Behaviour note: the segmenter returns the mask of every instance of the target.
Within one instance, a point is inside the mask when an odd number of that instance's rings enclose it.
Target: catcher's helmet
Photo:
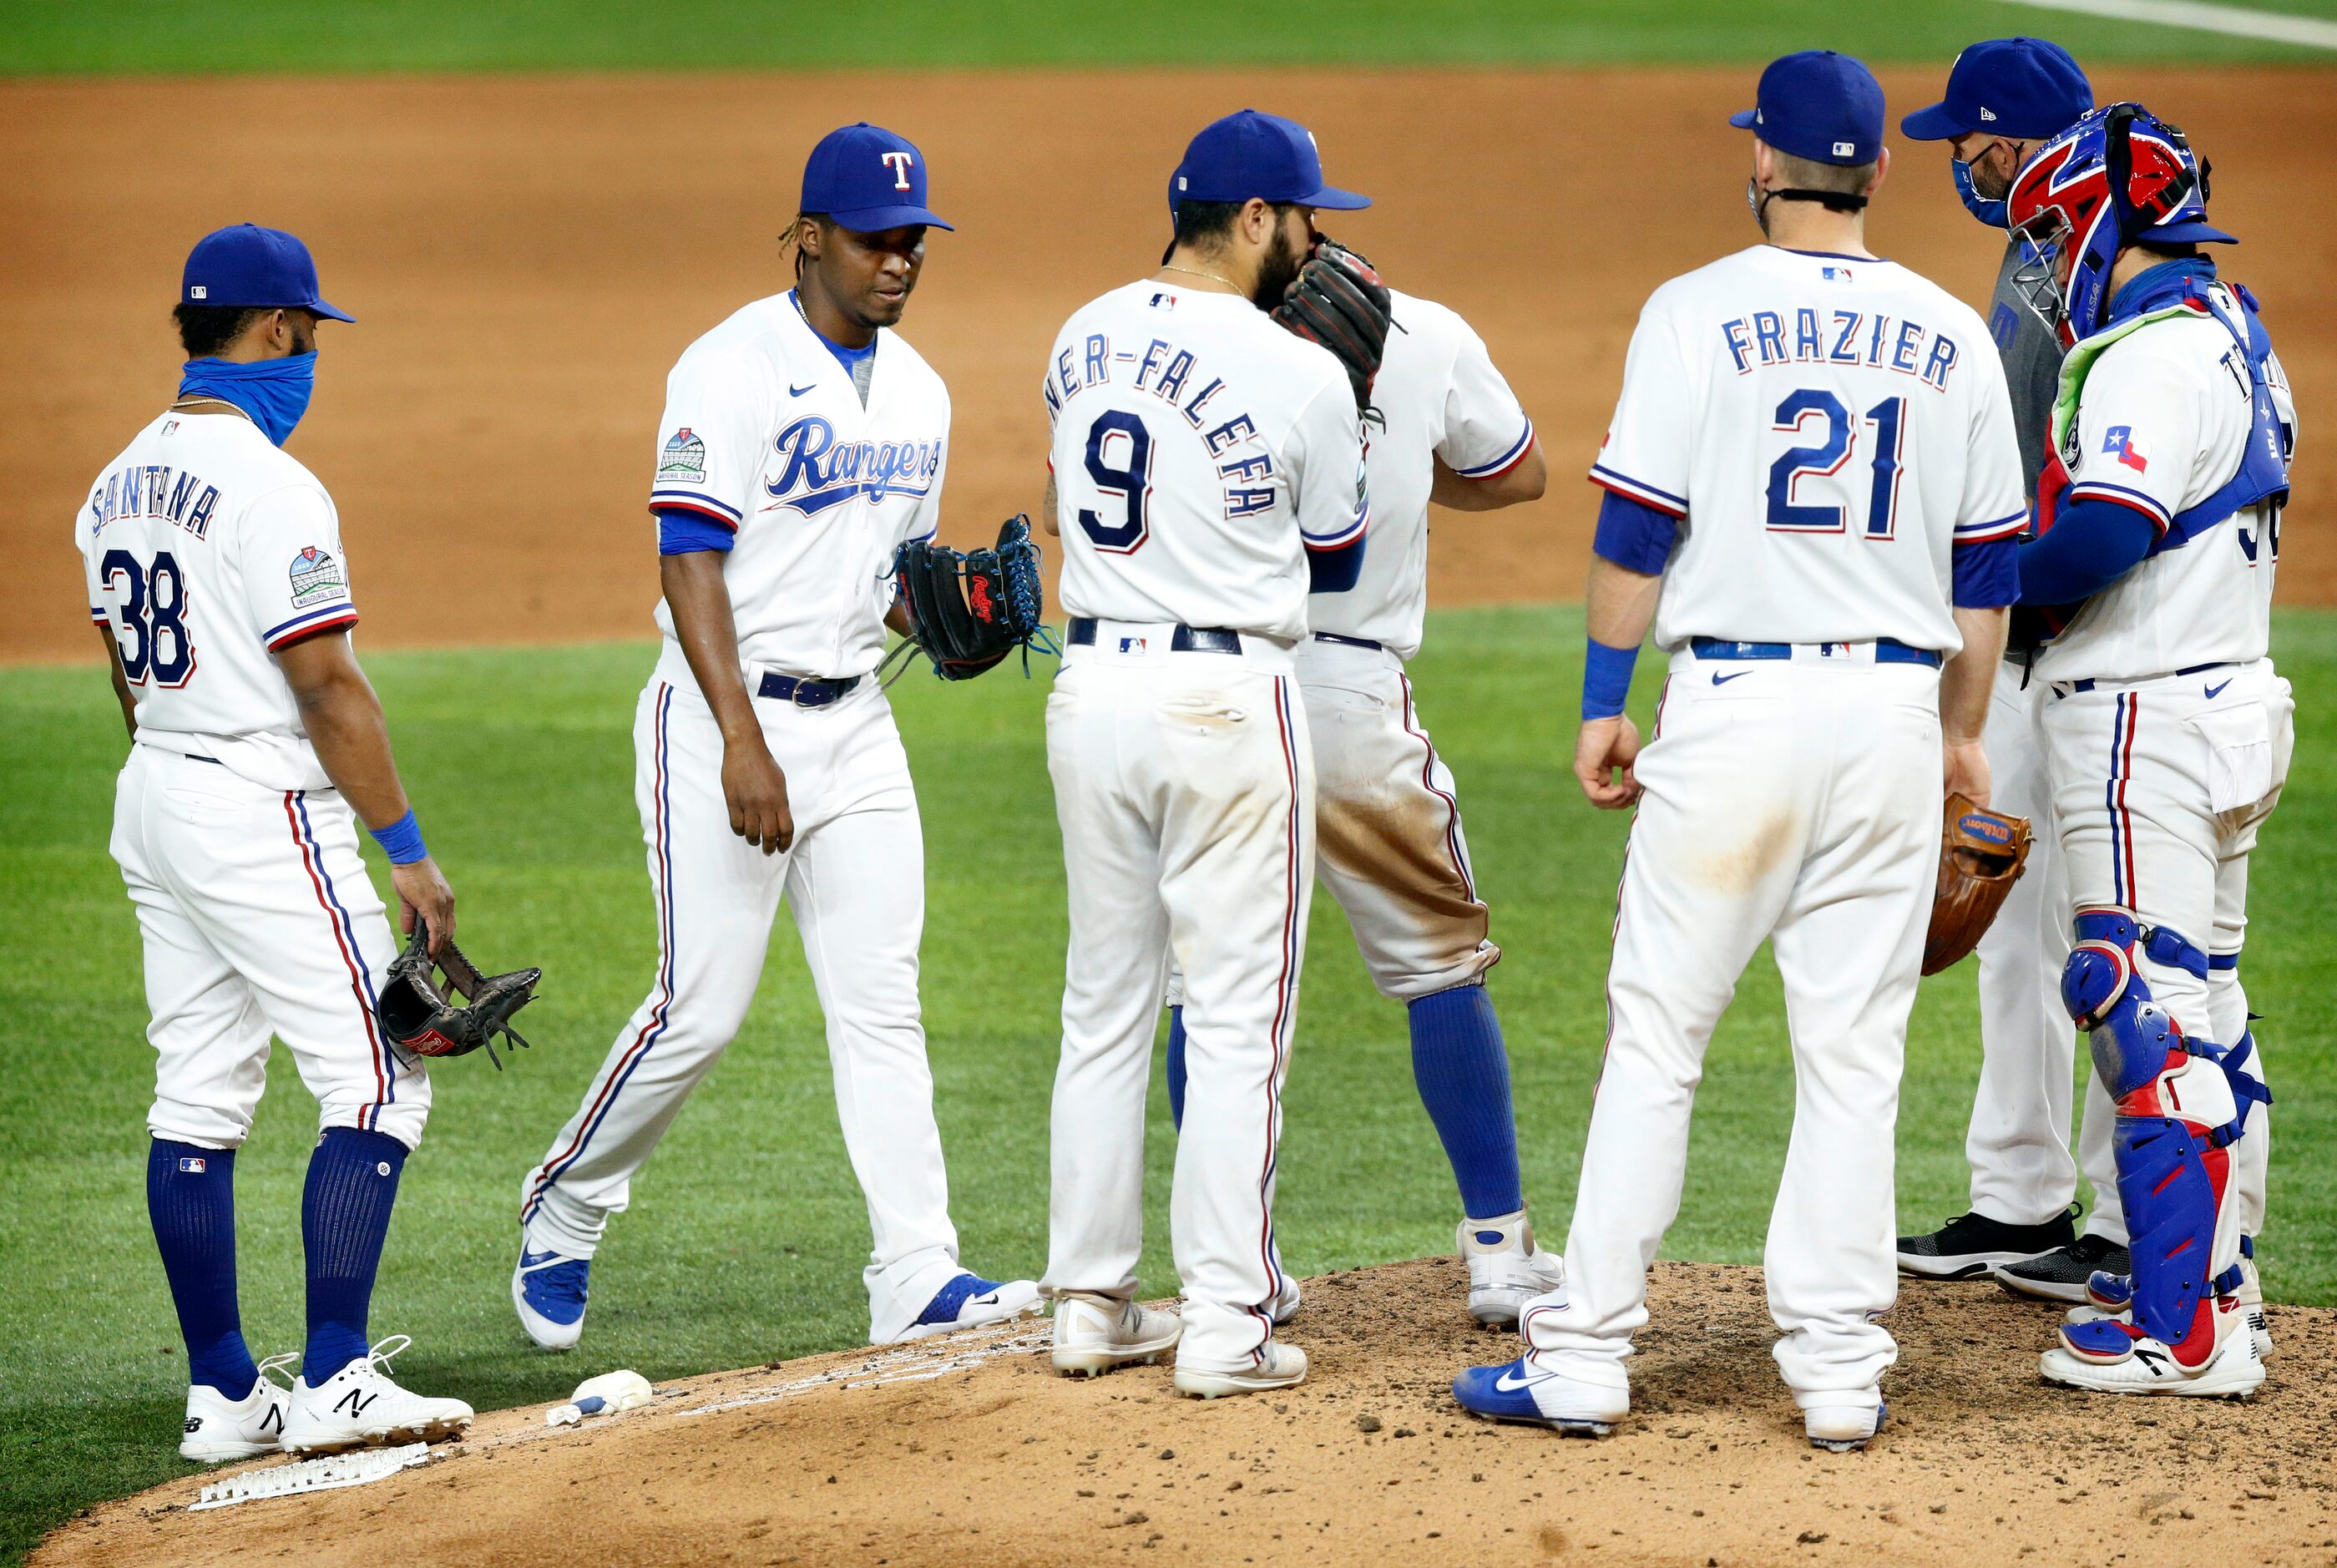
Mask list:
[[[2039,149],[2019,170],[2008,196],[2009,226],[2029,252],[2014,280],[2023,299],[2068,347],[2101,328],[2107,310],[2110,269],[2120,249],[2139,242],[2164,244],[2235,241],[2234,237],[2205,222],[2209,166],[2195,158],[2183,132],[2130,101],[2097,108]]]

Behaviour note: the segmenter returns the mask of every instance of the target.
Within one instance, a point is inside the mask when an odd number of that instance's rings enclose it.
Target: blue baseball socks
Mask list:
[[[308,1336],[301,1377],[313,1388],[368,1352],[367,1325],[370,1299],[407,1149],[387,1134],[346,1127],[326,1129],[308,1164],[302,1210],[302,1232],[307,1262]]]
[[[1509,1067],[1503,1038],[1489,995],[1482,982],[1473,982],[1413,1000],[1407,1007],[1417,1090],[1447,1152],[1467,1216],[1487,1219],[1512,1214],[1524,1209]]]
[[[1412,1001],[1408,1007],[1413,1067],[1418,1091],[1451,1162],[1467,1216],[1487,1219],[1512,1214],[1524,1209],[1510,1076],[1503,1037],[1483,983],[1473,982]],[[1167,1073],[1172,1117],[1181,1128],[1186,1086],[1185,1034],[1181,1006],[1170,1008]]]
[[[235,1152],[157,1139],[151,1143],[146,1183],[150,1217],[187,1348],[190,1384],[211,1387],[232,1401],[248,1397],[259,1374],[240,1329],[236,1268],[233,1178]]]

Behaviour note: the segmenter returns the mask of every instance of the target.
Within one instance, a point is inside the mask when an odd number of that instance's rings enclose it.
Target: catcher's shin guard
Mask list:
[[[2230,1296],[2239,1284],[2237,1219],[2229,1201],[2233,1177],[2228,1145],[2242,1134],[2252,1102],[2271,1098],[2260,1081],[2244,1069],[2253,1042],[2228,1049],[2185,1037],[2177,1022],[2156,1003],[2137,965],[2137,956],[2205,977],[2207,956],[2176,932],[2144,926],[2127,909],[2081,909],[2062,983],[2063,1000],[2073,1018],[2088,1032],[2095,1067],[2117,1108],[2114,1146],[2118,1188],[2131,1234],[2130,1321],[2109,1318],[2064,1327],[2063,1344],[2077,1357],[2104,1363],[2124,1359],[2144,1338],[2166,1344],[2180,1367],[2196,1371],[2214,1358],[2222,1329],[2216,1298]]]

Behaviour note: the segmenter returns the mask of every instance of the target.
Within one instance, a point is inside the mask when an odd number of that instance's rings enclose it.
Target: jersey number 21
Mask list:
[[[1842,401],[1830,390],[1804,388],[1791,393],[1777,406],[1773,430],[1819,438],[1814,444],[1792,446],[1771,464],[1766,491],[1766,526],[1769,531],[1799,534],[1843,534],[1848,528],[1849,504],[1804,502],[1797,498],[1796,487],[1802,481],[1831,479],[1849,466],[1860,429],[1870,425],[1874,430],[1874,449],[1863,496],[1854,495],[1858,481],[1825,487],[1852,503],[1864,501],[1865,537],[1888,540],[1894,535],[1896,502],[1902,469],[1904,397],[1893,397],[1877,404],[1855,425]]]

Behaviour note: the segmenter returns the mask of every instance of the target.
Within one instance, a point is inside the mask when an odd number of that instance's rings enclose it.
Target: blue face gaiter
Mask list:
[[[1975,187],[1969,164],[1960,160],[1951,160],[1951,176],[1959,196],[1975,219],[1995,228],[2003,229],[2009,226],[2008,202],[2004,201],[1990,201],[1982,197]]]
[[[229,402],[247,413],[276,446],[281,446],[304,414],[313,392],[316,355],[313,351],[284,358],[251,362],[233,362],[210,358],[186,362],[179,396],[201,395]]]

